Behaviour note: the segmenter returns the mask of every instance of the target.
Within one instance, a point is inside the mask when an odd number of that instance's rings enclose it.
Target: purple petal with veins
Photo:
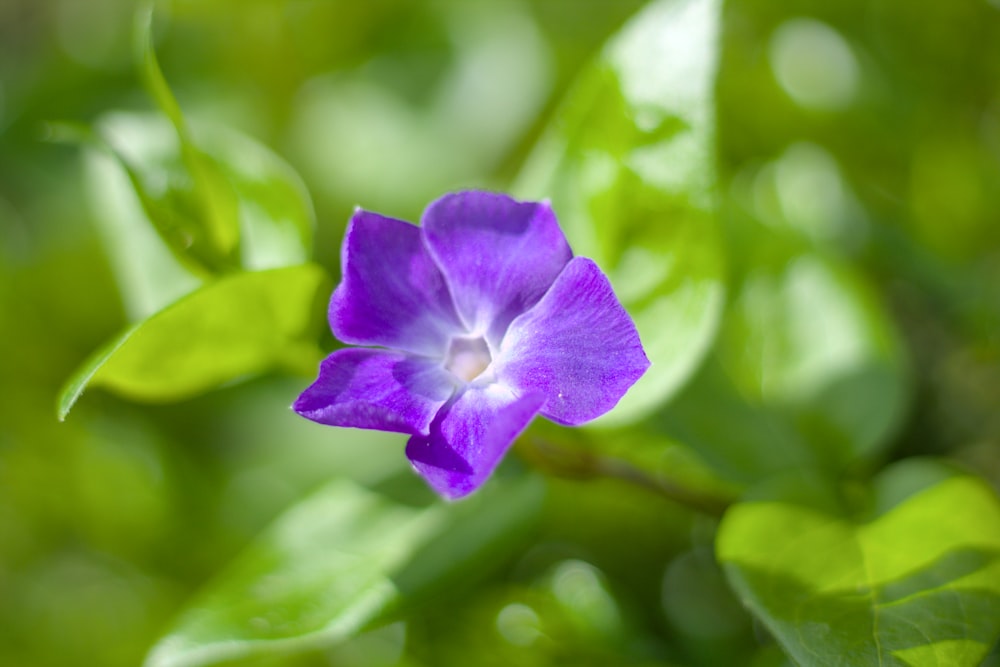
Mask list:
[[[329,317],[333,334],[344,343],[381,346],[421,354],[438,355],[445,349],[451,336],[463,330],[453,306],[450,293],[439,268],[424,246],[420,228],[408,223],[358,209],[348,225],[342,250],[343,280],[333,293],[329,310]]]
[[[548,203],[520,203],[505,195],[487,192],[463,192],[444,196],[429,206],[422,217],[422,229],[427,247],[438,263],[451,289],[459,315],[470,330],[485,335],[491,343],[498,344],[509,323],[539,300],[572,257],[572,253]]]
[[[540,414],[559,423],[574,425],[585,423],[612,409],[632,384],[642,376],[650,364],[643,350],[635,325],[615,296],[607,279],[594,262],[586,258],[578,257],[573,259],[537,305],[513,321],[504,338],[496,371],[499,381],[517,389],[542,393],[547,398]]]
[[[389,350],[350,348],[334,352],[322,362],[318,379],[299,396],[292,408],[301,415],[324,425],[375,429],[413,434],[428,433],[430,425],[438,411],[453,395],[456,385],[453,377],[435,361]]]

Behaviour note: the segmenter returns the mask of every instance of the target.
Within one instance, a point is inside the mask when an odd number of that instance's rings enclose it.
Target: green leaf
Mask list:
[[[99,143],[91,145],[85,154],[85,179],[93,216],[112,264],[129,318],[135,320],[149,316],[197,288],[211,275],[199,259],[198,250],[191,250],[198,233],[189,192],[190,180],[180,160],[176,135],[168,123],[159,117],[122,114],[108,114],[99,120],[95,128]]]
[[[154,402],[182,399],[237,379],[275,369],[312,372],[321,355],[316,345],[320,323],[315,320],[316,303],[327,296],[328,278],[319,266],[308,264],[290,268],[232,274],[208,284],[146,320],[132,327],[85,363],[73,376],[61,393],[58,404],[59,417],[63,420],[85,387],[103,387],[133,399]]]
[[[619,297],[634,318],[652,366],[614,410],[596,423],[605,426],[635,420],[669,398],[692,375],[715,335],[723,300],[723,265],[716,214],[715,173],[714,86],[721,18],[719,0],[660,0],[645,8],[614,37],[566,100],[553,125],[521,175],[517,189],[526,198],[550,197],[575,252],[593,258],[607,271]]]
[[[195,288],[220,267],[211,256],[202,254],[198,219],[201,215],[193,189],[192,177],[182,157],[182,146],[172,125],[156,114],[113,113],[103,116],[95,127],[103,143],[87,153],[86,174],[95,214],[119,278],[129,314],[137,319],[151,314]],[[237,264],[245,269],[257,270],[302,264],[310,257],[314,219],[310,197],[295,171],[266,147],[231,129],[194,123],[192,131],[206,159],[211,159],[235,196],[241,237]]]
[[[311,257],[315,218],[308,190],[295,170],[269,149],[247,136],[228,128],[192,123],[192,129],[197,145],[210,157],[236,193],[241,240],[239,263],[244,269],[257,270],[287,266],[306,262]]]
[[[816,480],[801,477],[793,483],[774,484],[754,500],[734,506],[721,523],[716,551],[733,586],[753,613],[761,619],[797,664],[808,666],[972,666],[980,663],[1000,635],[1000,504],[994,492],[982,481],[925,461],[913,460],[890,467],[876,480],[871,497],[846,509],[836,491]]]
[[[94,377],[103,366],[129,339],[143,323],[137,323],[124,331],[106,344],[92,355],[73,374],[63,387],[57,401],[57,415],[60,421],[64,421],[70,411]]]
[[[446,505],[437,500],[426,509],[402,504],[344,481],[336,481],[288,511],[215,580],[178,619],[172,631],[156,645],[146,660],[147,667],[193,667],[264,652],[300,650],[334,644],[390,617],[402,607],[415,604],[445,577],[474,560],[502,549],[533,523],[543,488],[538,478],[524,477],[506,484],[494,482],[466,502]]]

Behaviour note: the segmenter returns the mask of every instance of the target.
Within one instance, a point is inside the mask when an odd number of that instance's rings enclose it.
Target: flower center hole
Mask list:
[[[490,366],[492,359],[486,340],[479,338],[455,338],[451,340],[445,363],[445,368],[462,381],[469,382],[477,377]]]

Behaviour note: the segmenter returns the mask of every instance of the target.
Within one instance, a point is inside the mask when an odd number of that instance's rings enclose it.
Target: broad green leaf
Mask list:
[[[60,395],[58,413],[63,419],[85,387],[104,387],[129,398],[151,402],[176,400],[191,396],[231,381],[277,368],[312,372],[321,355],[315,343],[320,325],[314,318],[316,301],[325,298],[328,280],[324,271],[316,265],[307,265],[259,272],[243,272],[227,276],[210,283],[128,330],[85,363],[74,375]]]
[[[151,314],[190,291],[226,264],[210,253],[205,255],[201,221],[204,216],[198,203],[192,174],[183,157],[183,144],[173,126],[158,114],[110,113],[99,119],[95,131],[105,145],[87,152],[87,181],[95,214],[118,275],[129,314],[137,319]],[[193,124],[191,129],[205,160],[210,160],[234,198],[241,240],[233,266],[256,270],[301,264],[309,258],[314,219],[309,196],[293,169],[265,147],[231,129]]]
[[[773,484],[755,499],[734,506],[721,523],[716,552],[733,586],[753,613],[760,618],[798,665],[808,666],[972,666],[980,663],[1000,635],[1000,501],[983,481],[925,461],[913,460],[890,467],[876,480],[872,494],[851,511],[843,506],[843,495],[815,480],[800,477],[796,483]]]
[[[438,501],[424,508],[401,504],[345,481],[336,481],[288,511],[200,594],[148,656],[146,667],[193,667],[265,652],[292,651],[337,643],[374,624],[391,618],[400,608],[415,604],[443,579],[474,560],[501,550],[534,521],[543,488],[538,478],[524,477],[504,483],[494,482],[465,503],[445,505]]]
[[[720,26],[720,2],[713,0],[659,0],[642,11],[613,38],[564,103],[555,122],[522,173],[516,190],[525,198],[550,197],[575,253],[594,258],[608,273],[617,293],[635,320],[652,367],[613,411],[595,423],[607,426],[637,419],[671,396],[693,373],[714,337],[723,300],[723,263],[716,218],[715,171],[714,86]]]

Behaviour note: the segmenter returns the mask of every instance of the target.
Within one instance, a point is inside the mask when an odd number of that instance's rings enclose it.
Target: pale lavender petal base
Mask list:
[[[519,202],[506,195],[489,192],[464,192],[444,196],[431,204],[422,217],[422,229],[427,246],[441,268],[450,286],[458,313],[470,330],[488,336],[495,345],[512,319],[536,303],[546,291],[573,255],[548,203]]]
[[[577,425],[598,417],[612,408],[650,365],[633,322],[614,294],[608,280],[593,261],[578,256],[569,263],[550,289],[534,308],[513,321],[503,341],[495,369],[499,381],[518,391],[541,391],[546,399],[540,414],[562,424]]]
[[[451,397],[456,389],[453,378],[437,363],[397,352],[354,348],[334,352],[322,362],[318,379],[302,393],[292,406],[297,413],[313,421],[331,426],[354,427],[426,435],[437,412]]]
[[[431,426],[430,436],[413,436],[407,445],[406,453],[414,467],[437,493],[450,499],[460,498],[479,488],[491,474],[515,439],[537,413],[545,398],[538,394],[529,393],[519,397],[502,385],[493,384],[480,387],[471,386],[452,404],[444,409]]]
[[[331,298],[329,317],[333,333],[341,341],[349,344],[381,346],[427,355],[442,355],[451,336],[463,330],[454,309],[448,288],[440,271],[424,245],[420,229],[412,224],[358,209],[349,223],[342,250],[343,279]]]

